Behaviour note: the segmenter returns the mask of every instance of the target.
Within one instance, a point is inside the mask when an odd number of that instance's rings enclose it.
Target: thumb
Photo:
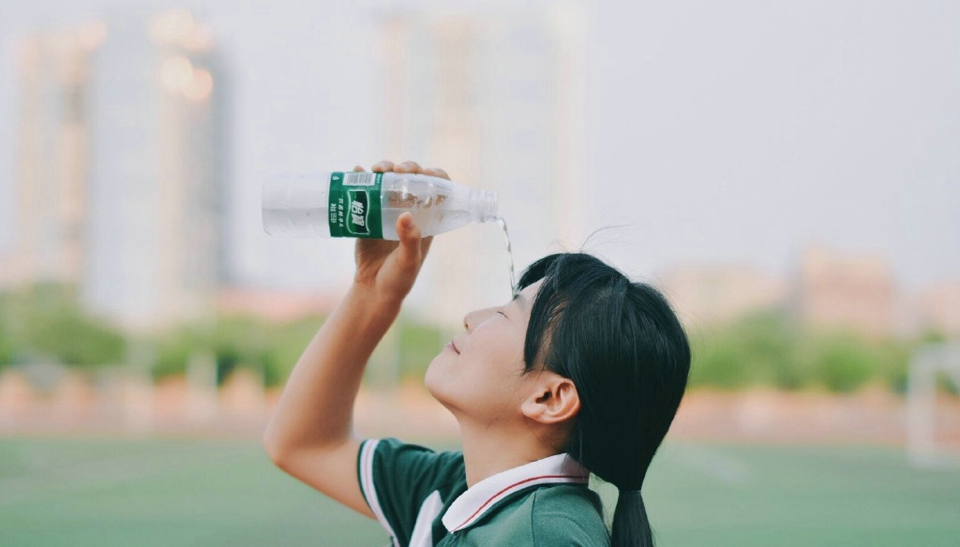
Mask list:
[[[415,223],[412,216],[409,212],[404,212],[399,217],[397,223],[397,231],[400,241],[398,260],[400,267],[409,271],[416,271],[420,265],[422,252],[421,247],[422,234],[420,229]]]

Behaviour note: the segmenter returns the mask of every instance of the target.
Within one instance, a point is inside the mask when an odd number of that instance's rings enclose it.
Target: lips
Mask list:
[[[455,352],[459,355],[460,354],[460,350],[457,347],[454,340],[451,340],[448,344],[453,350]]]

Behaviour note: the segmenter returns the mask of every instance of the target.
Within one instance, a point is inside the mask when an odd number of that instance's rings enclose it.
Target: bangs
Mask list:
[[[518,285],[521,290],[539,281],[544,280],[535,296],[527,329],[524,347],[524,363],[528,371],[550,363],[549,353],[554,346],[554,337],[559,331],[564,339],[571,338],[583,340],[583,324],[599,322],[605,324],[615,323],[622,313],[624,299],[629,281],[620,272],[593,256],[579,253],[566,253],[549,255],[531,264],[524,272]],[[576,347],[569,347],[565,344],[564,352],[576,351]]]

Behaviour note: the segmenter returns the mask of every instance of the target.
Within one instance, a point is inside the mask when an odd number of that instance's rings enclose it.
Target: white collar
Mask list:
[[[566,454],[558,454],[501,472],[484,479],[469,488],[453,501],[441,520],[449,533],[469,527],[500,501],[514,493],[533,486],[544,484],[569,483],[588,484],[589,472],[577,462]]]

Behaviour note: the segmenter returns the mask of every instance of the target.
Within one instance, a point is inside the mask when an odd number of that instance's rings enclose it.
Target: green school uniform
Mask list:
[[[603,520],[600,498],[587,487],[589,472],[566,454],[559,454],[499,473],[467,488],[463,457],[460,451],[437,452],[420,446],[403,443],[396,439],[371,440],[363,441],[358,457],[358,477],[364,497],[371,510],[389,534],[393,547],[512,546],[561,546],[608,547],[611,541]]]

